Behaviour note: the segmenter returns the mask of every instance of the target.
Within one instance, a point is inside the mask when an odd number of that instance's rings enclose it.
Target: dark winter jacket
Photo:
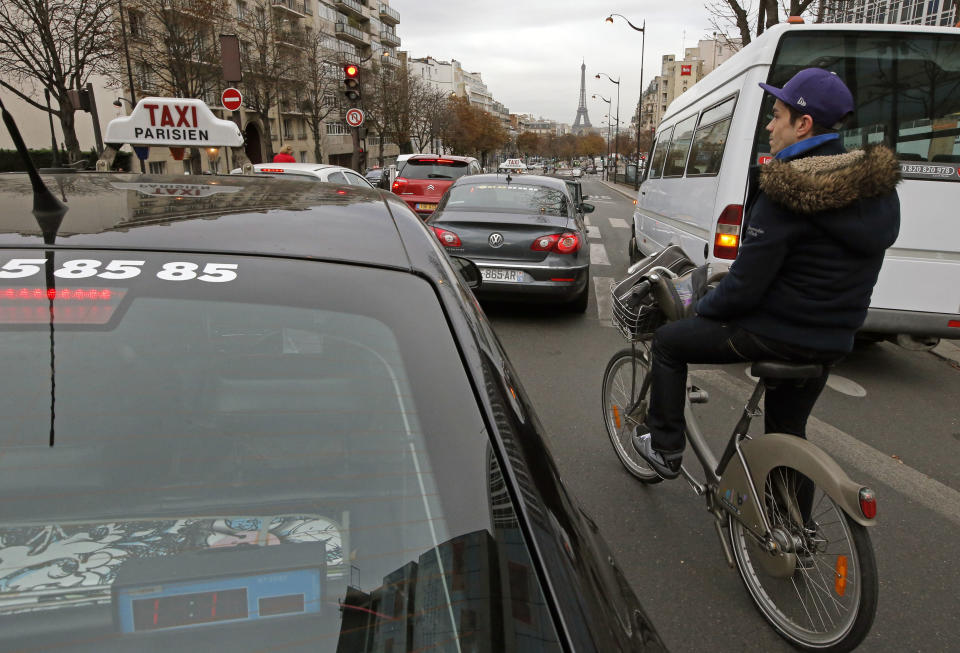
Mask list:
[[[846,352],[852,350],[854,334],[864,321],[886,249],[895,242],[899,229],[899,201],[895,188],[901,178],[895,155],[883,145],[846,153],[838,140],[831,140],[790,159],[772,161],[761,168],[757,196],[748,203],[740,249],[727,277],[696,305],[698,315],[737,324],[747,330],[783,342],[826,352]]]

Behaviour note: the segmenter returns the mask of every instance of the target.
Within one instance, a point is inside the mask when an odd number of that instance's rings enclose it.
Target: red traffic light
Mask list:
[[[345,65],[343,69],[346,77],[351,78],[356,78],[359,72],[358,66],[354,64]]]

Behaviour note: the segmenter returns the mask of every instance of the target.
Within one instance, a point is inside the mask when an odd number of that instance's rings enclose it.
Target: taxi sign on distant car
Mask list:
[[[521,159],[517,158],[508,159],[501,163],[499,167],[500,169],[517,170],[526,170],[527,166],[523,163]]]
[[[126,144],[137,146],[199,147],[218,146],[240,147],[244,142],[239,128],[234,122],[216,118],[203,101],[189,98],[168,98],[148,97],[140,100],[130,115],[116,118],[107,125],[105,142],[112,144]]]

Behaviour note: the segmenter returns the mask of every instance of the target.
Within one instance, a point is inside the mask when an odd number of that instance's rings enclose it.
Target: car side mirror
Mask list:
[[[481,284],[481,274],[479,269],[473,261],[459,256],[451,256],[450,258],[453,265],[469,289],[477,289]]]
[[[595,211],[595,206],[591,204],[585,203],[581,203],[581,209],[583,213],[591,213]]]

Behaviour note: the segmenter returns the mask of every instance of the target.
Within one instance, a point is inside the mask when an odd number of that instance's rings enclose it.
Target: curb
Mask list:
[[[941,340],[939,344],[930,351],[941,358],[960,364],[960,347],[953,343],[953,341]]]
[[[631,191],[629,192],[612,183],[608,182],[604,180],[596,180],[609,188],[623,195],[632,201],[635,199],[635,191]]]

